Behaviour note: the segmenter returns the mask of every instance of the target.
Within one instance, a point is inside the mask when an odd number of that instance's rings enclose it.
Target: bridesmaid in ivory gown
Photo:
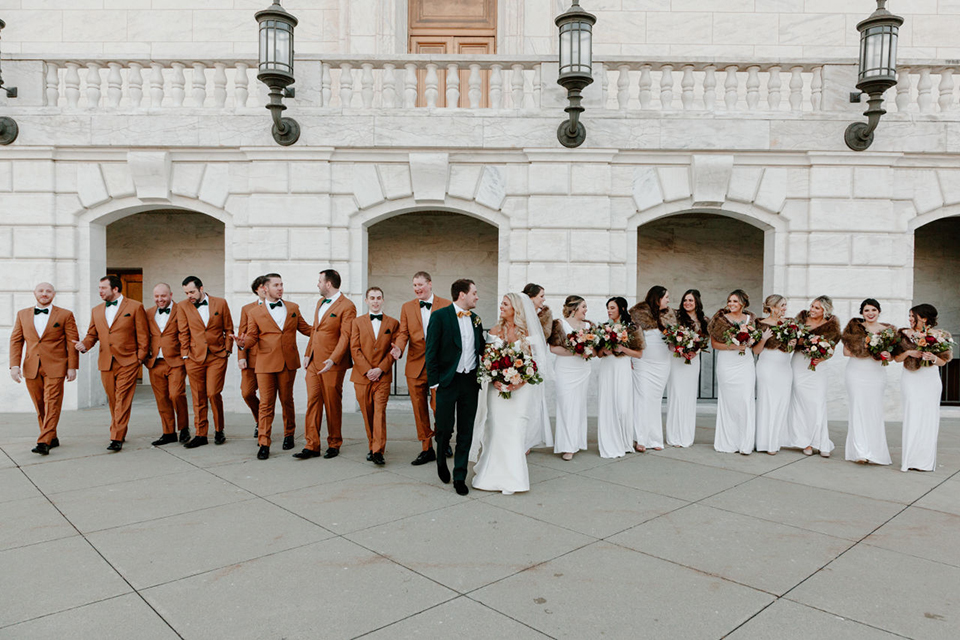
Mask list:
[[[643,331],[644,349],[642,358],[632,358],[635,401],[634,437],[636,442],[635,451],[642,452],[649,448],[656,451],[662,450],[664,445],[662,411],[662,399],[670,375],[672,355],[663,337],[663,329],[677,322],[673,312],[669,307],[669,292],[664,286],[656,285],[649,290],[643,301],[639,302],[630,309],[631,320]]]
[[[634,400],[631,358],[638,358],[642,357],[643,335],[631,321],[627,309],[627,301],[622,297],[613,297],[608,300],[606,305],[609,323],[625,323],[630,333],[630,342],[627,346],[618,345],[613,352],[602,350],[600,354],[598,381],[598,441],[600,456],[604,458],[618,458],[633,450],[633,428]]]
[[[747,310],[749,298],[743,290],[737,289],[728,296],[727,305],[716,312],[709,324],[708,329],[717,364],[718,401],[714,447],[716,451],[749,455],[754,449],[756,432],[755,417],[755,367],[752,353],[746,353],[753,343],[748,342],[738,345],[727,344],[723,335],[737,325],[754,329],[755,315]]]
[[[571,352],[568,348],[569,343],[567,336],[577,330],[592,328],[592,323],[585,318],[587,311],[586,301],[581,296],[571,295],[566,298],[563,308],[563,318],[554,321],[549,341],[550,351],[558,356],[554,366],[556,382],[556,401],[557,405],[556,428],[554,451],[567,461],[571,460],[576,452],[587,449],[587,393],[591,370],[589,362],[584,358]]]
[[[683,358],[671,357],[671,368],[667,389],[666,443],[674,447],[690,447],[694,442],[696,427],[697,399],[699,387],[701,358],[699,353],[688,362]],[[706,339],[708,323],[703,311],[703,307],[699,290],[691,289],[684,293],[680,307],[676,312],[677,323],[692,329]]]
[[[787,306],[786,298],[774,293],[764,300],[763,310],[767,317],[757,322],[757,328],[762,331],[761,339],[752,349],[758,357],[756,366],[757,384],[756,421],[756,450],[774,455],[779,451],[788,420],[791,397],[792,380],[791,355],[796,343],[784,344],[774,336],[772,328],[794,320],[785,317]]]

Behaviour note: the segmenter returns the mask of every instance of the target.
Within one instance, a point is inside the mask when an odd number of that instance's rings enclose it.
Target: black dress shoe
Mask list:
[[[214,442],[217,446],[223,444],[226,440],[225,435],[223,430],[215,431]]]
[[[283,440],[282,447],[283,450],[288,450],[293,449],[295,445],[294,440],[294,436],[285,436]]]
[[[469,490],[464,480],[457,480],[453,483],[456,491],[458,495],[464,496],[468,494]]]
[[[189,428],[184,428],[180,430],[179,437],[179,442],[184,443],[189,442],[190,438],[190,433]]]
[[[107,448],[108,451],[120,451],[122,448],[122,441],[116,440],[111,440],[110,444]]]
[[[372,451],[368,451],[366,458],[367,461],[373,461],[373,453]]]
[[[445,460],[438,460],[438,476],[441,481],[446,484],[450,482],[451,478],[450,472],[446,464]]]
[[[56,437],[52,439],[52,440],[49,444],[49,449],[55,448],[60,446],[59,439]]]
[[[270,450],[269,446],[260,446],[257,455],[257,459],[261,460],[265,460],[269,458]]]
[[[195,436],[194,438],[184,445],[185,448],[190,449],[209,444],[208,443],[208,438],[205,436]]]
[[[436,454],[432,448],[427,450],[420,453],[415,460],[411,462],[412,465],[417,466],[432,462],[436,460]]]
[[[339,456],[339,448],[331,447],[326,450],[326,451],[323,457],[327,459],[333,458]]]
[[[377,465],[381,466],[385,465],[385,460],[383,454],[379,452],[372,454],[372,462]]]
[[[49,455],[49,445],[45,443],[37,443],[35,447],[30,451],[41,455]]]
[[[159,446],[164,445],[170,443],[174,443],[178,441],[177,435],[172,433],[170,434],[163,434],[159,439],[152,442],[151,444],[154,446]]]
[[[321,457],[321,451],[314,451],[305,447],[301,452],[293,454],[292,457],[299,459],[308,459],[316,457]]]
[[[448,458],[452,458],[454,454],[452,447],[448,445],[445,450],[445,456]]]

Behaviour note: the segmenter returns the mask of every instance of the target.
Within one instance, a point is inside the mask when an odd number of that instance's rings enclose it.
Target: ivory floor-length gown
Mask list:
[[[845,381],[848,400],[848,428],[845,449],[845,459],[849,461],[866,460],[874,464],[887,465],[892,463],[886,438],[884,418],[884,401],[886,382],[886,372],[880,361],[870,358],[849,357],[845,371]]]
[[[528,491],[530,487],[526,455],[526,437],[527,425],[535,413],[539,412],[539,404],[543,391],[540,385],[526,384],[512,392],[509,399],[501,398],[495,386],[491,384],[487,386],[486,398],[481,398],[487,405],[487,420],[481,444],[482,448],[476,465],[472,486],[476,489],[509,493]]]
[[[764,349],[759,356],[756,365],[757,387],[756,414],[756,450],[763,452],[778,452],[784,441],[788,425],[792,390],[793,371],[791,365],[791,354],[777,349]]]
[[[685,359],[671,356],[669,377],[667,387],[666,443],[671,446],[688,447],[694,443],[696,427],[697,400],[699,387],[701,358],[699,352],[687,365]]]
[[[753,355],[749,350],[743,355],[736,351],[718,349],[715,353],[717,364],[718,401],[714,447],[719,452],[750,454],[754,448],[756,433],[755,410],[755,389],[756,373]]]
[[[939,369],[936,365],[920,368],[914,371],[904,368],[901,380],[903,407],[902,455],[901,470],[916,469],[930,471],[936,470],[936,454],[940,416],[940,401],[942,386]]]
[[[794,352],[791,362],[793,377],[790,417],[788,424],[788,437],[786,446],[802,449],[810,447],[826,454],[833,450],[834,446],[829,437],[827,413],[827,392],[828,380],[823,362],[816,371],[809,370],[810,358],[799,352]]]
[[[579,356],[558,356],[555,361],[554,370],[557,403],[556,430],[554,448],[555,453],[573,453],[587,449],[587,394],[591,371],[590,363]],[[573,328],[562,318],[561,323],[565,334],[573,333]]]
[[[599,386],[598,401],[598,437],[599,453],[602,458],[618,458],[633,450],[633,429],[634,399],[631,357],[609,355],[600,359],[598,377]]]
[[[633,359],[633,380],[635,395],[634,438],[638,444],[649,449],[663,448],[662,398],[670,375],[672,354],[663,339],[662,333],[658,329],[644,330],[645,345],[641,359]]]

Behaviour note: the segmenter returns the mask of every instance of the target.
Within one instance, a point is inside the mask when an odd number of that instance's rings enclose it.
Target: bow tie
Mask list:
[[[283,305],[282,300],[278,300],[277,302],[273,303],[268,303],[270,309],[274,309]]]
[[[432,308],[432,303],[424,301],[420,301],[419,304],[420,308],[427,308],[428,310]]]
[[[49,309],[43,308],[44,309],[39,308],[35,308],[34,311],[34,315],[38,315],[42,313],[45,314],[49,314]]]
[[[105,301],[105,306],[107,307],[114,306],[118,306],[119,302],[119,300],[116,300],[112,301]]]
[[[470,311],[458,311],[457,313],[457,317],[459,318],[468,317],[471,315]]]
[[[370,314],[370,317],[371,321],[376,320],[381,322],[383,318],[383,314]]]
[[[194,303],[194,307],[198,308],[202,306],[208,306],[208,302],[205,298],[204,300],[198,303]]]
[[[321,302],[321,305],[327,304],[332,302],[332,299],[328,298],[324,298]]]
[[[169,307],[165,308],[158,308],[157,312],[160,314],[170,314],[171,309],[172,308]]]

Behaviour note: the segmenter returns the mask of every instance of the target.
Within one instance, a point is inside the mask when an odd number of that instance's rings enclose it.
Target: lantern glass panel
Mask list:
[[[560,25],[560,74],[590,74],[592,63],[592,31],[590,23],[585,21],[573,21]]]
[[[884,77],[896,77],[896,57],[898,34],[897,26],[885,25],[879,25],[865,29],[862,35],[860,69],[860,79]]]
[[[572,37],[571,32],[567,27],[569,26],[564,24],[560,31],[560,73],[565,73],[567,69],[571,64],[571,54],[572,48],[571,41]]]
[[[260,38],[260,72],[271,71],[293,75],[293,35],[292,26],[285,22],[274,20],[265,20],[261,23]]]

